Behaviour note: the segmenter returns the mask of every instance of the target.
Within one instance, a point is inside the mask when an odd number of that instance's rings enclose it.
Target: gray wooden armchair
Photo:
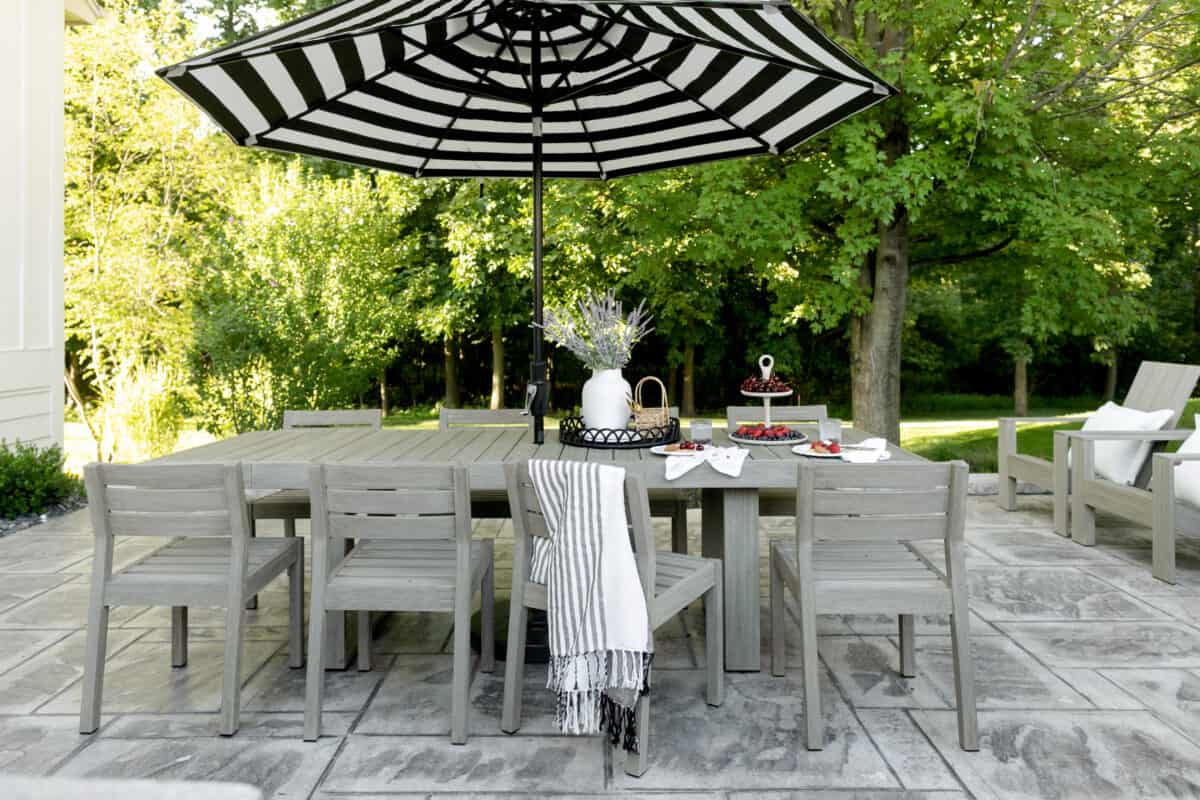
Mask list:
[[[999,502],[1008,511],[1016,510],[1017,481],[1023,481],[1054,491],[1054,531],[1066,537],[1070,532],[1070,496],[1072,491],[1068,453],[1068,431],[1056,431],[1053,440],[1053,460],[1049,461],[1017,452],[1017,425],[1024,423],[1078,423],[1086,420],[1086,416],[1072,417],[1003,417],[998,420],[998,444]],[[1162,362],[1144,361],[1139,367],[1123,403],[1126,407],[1143,411],[1171,408],[1173,415],[1164,428],[1174,428],[1200,377],[1200,366]],[[1149,464],[1145,464],[1135,485],[1145,488],[1149,480]]]

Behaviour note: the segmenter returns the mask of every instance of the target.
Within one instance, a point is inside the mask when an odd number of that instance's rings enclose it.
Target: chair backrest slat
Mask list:
[[[1144,361],[1140,366],[1125,398],[1124,406],[1143,411],[1152,411],[1162,409],[1171,409],[1174,415],[1165,427],[1172,428],[1178,423],[1187,401],[1191,396],[1200,377],[1200,366],[1164,362]]]
[[[284,410],[283,429],[361,427],[382,430],[382,412],[378,409],[346,409],[342,410]]]
[[[315,465],[310,472],[310,493],[321,495],[321,502],[313,507],[322,509],[325,519],[320,522],[333,537],[344,538],[411,540],[454,540],[465,516],[468,527],[470,518],[468,477],[465,467],[445,465]],[[467,502],[460,502],[465,489]]]
[[[797,529],[798,545],[806,536],[812,539],[845,539],[859,541],[907,541],[923,539],[961,539],[963,535],[961,514],[955,512],[959,494],[965,499],[968,471],[964,462],[926,464],[891,464],[859,465],[803,463],[800,467],[800,482],[797,498]]]
[[[97,529],[97,535],[177,537],[231,537],[244,521],[244,489],[240,465],[141,465],[91,464],[85,469],[89,500],[93,510],[93,518],[104,530]]]
[[[827,406],[823,404],[805,405],[773,405],[771,409],[772,422],[789,423],[818,423],[828,418]],[[763,422],[765,418],[763,405],[756,406],[727,406],[727,429],[734,430],[742,424]]]
[[[524,413],[523,409],[463,409],[441,408],[439,412],[439,430],[445,432],[456,426],[487,427],[520,427],[524,428],[532,426],[533,417]]]

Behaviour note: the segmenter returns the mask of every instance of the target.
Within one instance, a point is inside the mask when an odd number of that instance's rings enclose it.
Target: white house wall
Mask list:
[[[22,440],[40,444],[61,443],[63,434],[63,42],[64,8],[62,0],[0,0],[0,106],[3,122],[0,126],[0,440]]]

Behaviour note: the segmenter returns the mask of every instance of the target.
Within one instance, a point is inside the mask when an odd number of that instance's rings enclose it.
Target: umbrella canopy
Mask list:
[[[783,151],[890,96],[895,91],[832,42],[784,0],[629,0],[609,3],[578,0],[346,0],[302,18],[158,72],[199,106],[239,144],[313,155],[419,176],[534,177],[534,321],[541,324],[541,200],[543,176],[602,179],[686,164]],[[540,442],[545,401],[545,367],[540,330],[535,334],[531,398]]]

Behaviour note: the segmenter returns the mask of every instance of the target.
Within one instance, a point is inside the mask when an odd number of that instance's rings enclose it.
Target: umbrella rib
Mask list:
[[[860,86],[874,90],[882,84],[862,78],[851,77],[827,68],[796,62],[789,62],[768,54],[705,39],[684,33],[674,32],[665,32],[628,18],[622,9],[614,14],[600,14],[580,4],[580,13],[600,19],[608,19],[619,20],[621,24],[657,35],[686,40],[693,44],[727,52],[743,57],[762,61],[789,70],[803,71],[842,82]]]
[[[503,37],[505,45],[514,64],[522,66],[513,45],[510,33],[507,27],[501,23],[496,23]],[[532,85],[523,71],[519,72],[528,92],[532,97],[533,91]],[[498,12],[498,7],[493,0],[488,0],[489,8],[494,12]]]
[[[634,71],[639,67],[650,62],[683,52],[693,47],[692,43],[685,43],[644,58],[635,60],[624,53],[620,53],[621,58],[629,65],[614,69],[598,78],[573,87],[569,90],[551,98],[551,102],[559,102],[576,97],[594,88],[614,79],[622,77]],[[612,47],[619,52],[618,48]]]
[[[455,114],[427,155],[421,165],[414,173],[416,177],[420,177],[436,154],[441,145],[445,140],[447,135],[462,116],[468,103],[473,99],[474,95],[468,92],[464,91],[464,99],[460,104]],[[502,44],[491,56],[495,57],[503,46]]]
[[[606,180],[606,172],[596,148],[581,109],[576,99],[571,97],[571,104],[575,109],[579,122],[584,133],[584,137],[593,156],[600,178]],[[561,63],[561,54],[556,44],[550,41],[550,46],[554,52],[557,60]],[[566,82],[568,89],[571,85],[568,73],[564,70],[559,80]],[[586,53],[598,39],[594,39],[579,58],[582,59]]]
[[[576,26],[578,30],[589,36],[590,40],[588,44],[576,59],[577,63],[583,61],[597,45],[601,43],[605,34],[615,26],[615,20],[610,19],[605,21],[601,29],[592,32],[584,31],[581,27]],[[568,83],[568,73],[564,70],[551,86],[547,90],[547,96],[551,95],[564,82]],[[557,48],[555,48],[556,57],[560,58]]]
[[[477,79],[494,87],[498,90],[495,94],[487,95],[506,102],[521,102],[519,98],[514,97],[514,89],[490,77],[486,71],[454,64],[454,66],[472,75]],[[440,56],[441,51],[453,44],[458,38],[440,43],[432,47],[423,45],[400,32],[398,35],[405,41],[415,47],[424,49],[421,54],[404,64],[411,64],[429,56]],[[503,47],[503,43],[492,56],[496,56]],[[457,91],[463,91],[462,87],[455,87]],[[476,29],[472,27],[468,30],[474,33]]]

